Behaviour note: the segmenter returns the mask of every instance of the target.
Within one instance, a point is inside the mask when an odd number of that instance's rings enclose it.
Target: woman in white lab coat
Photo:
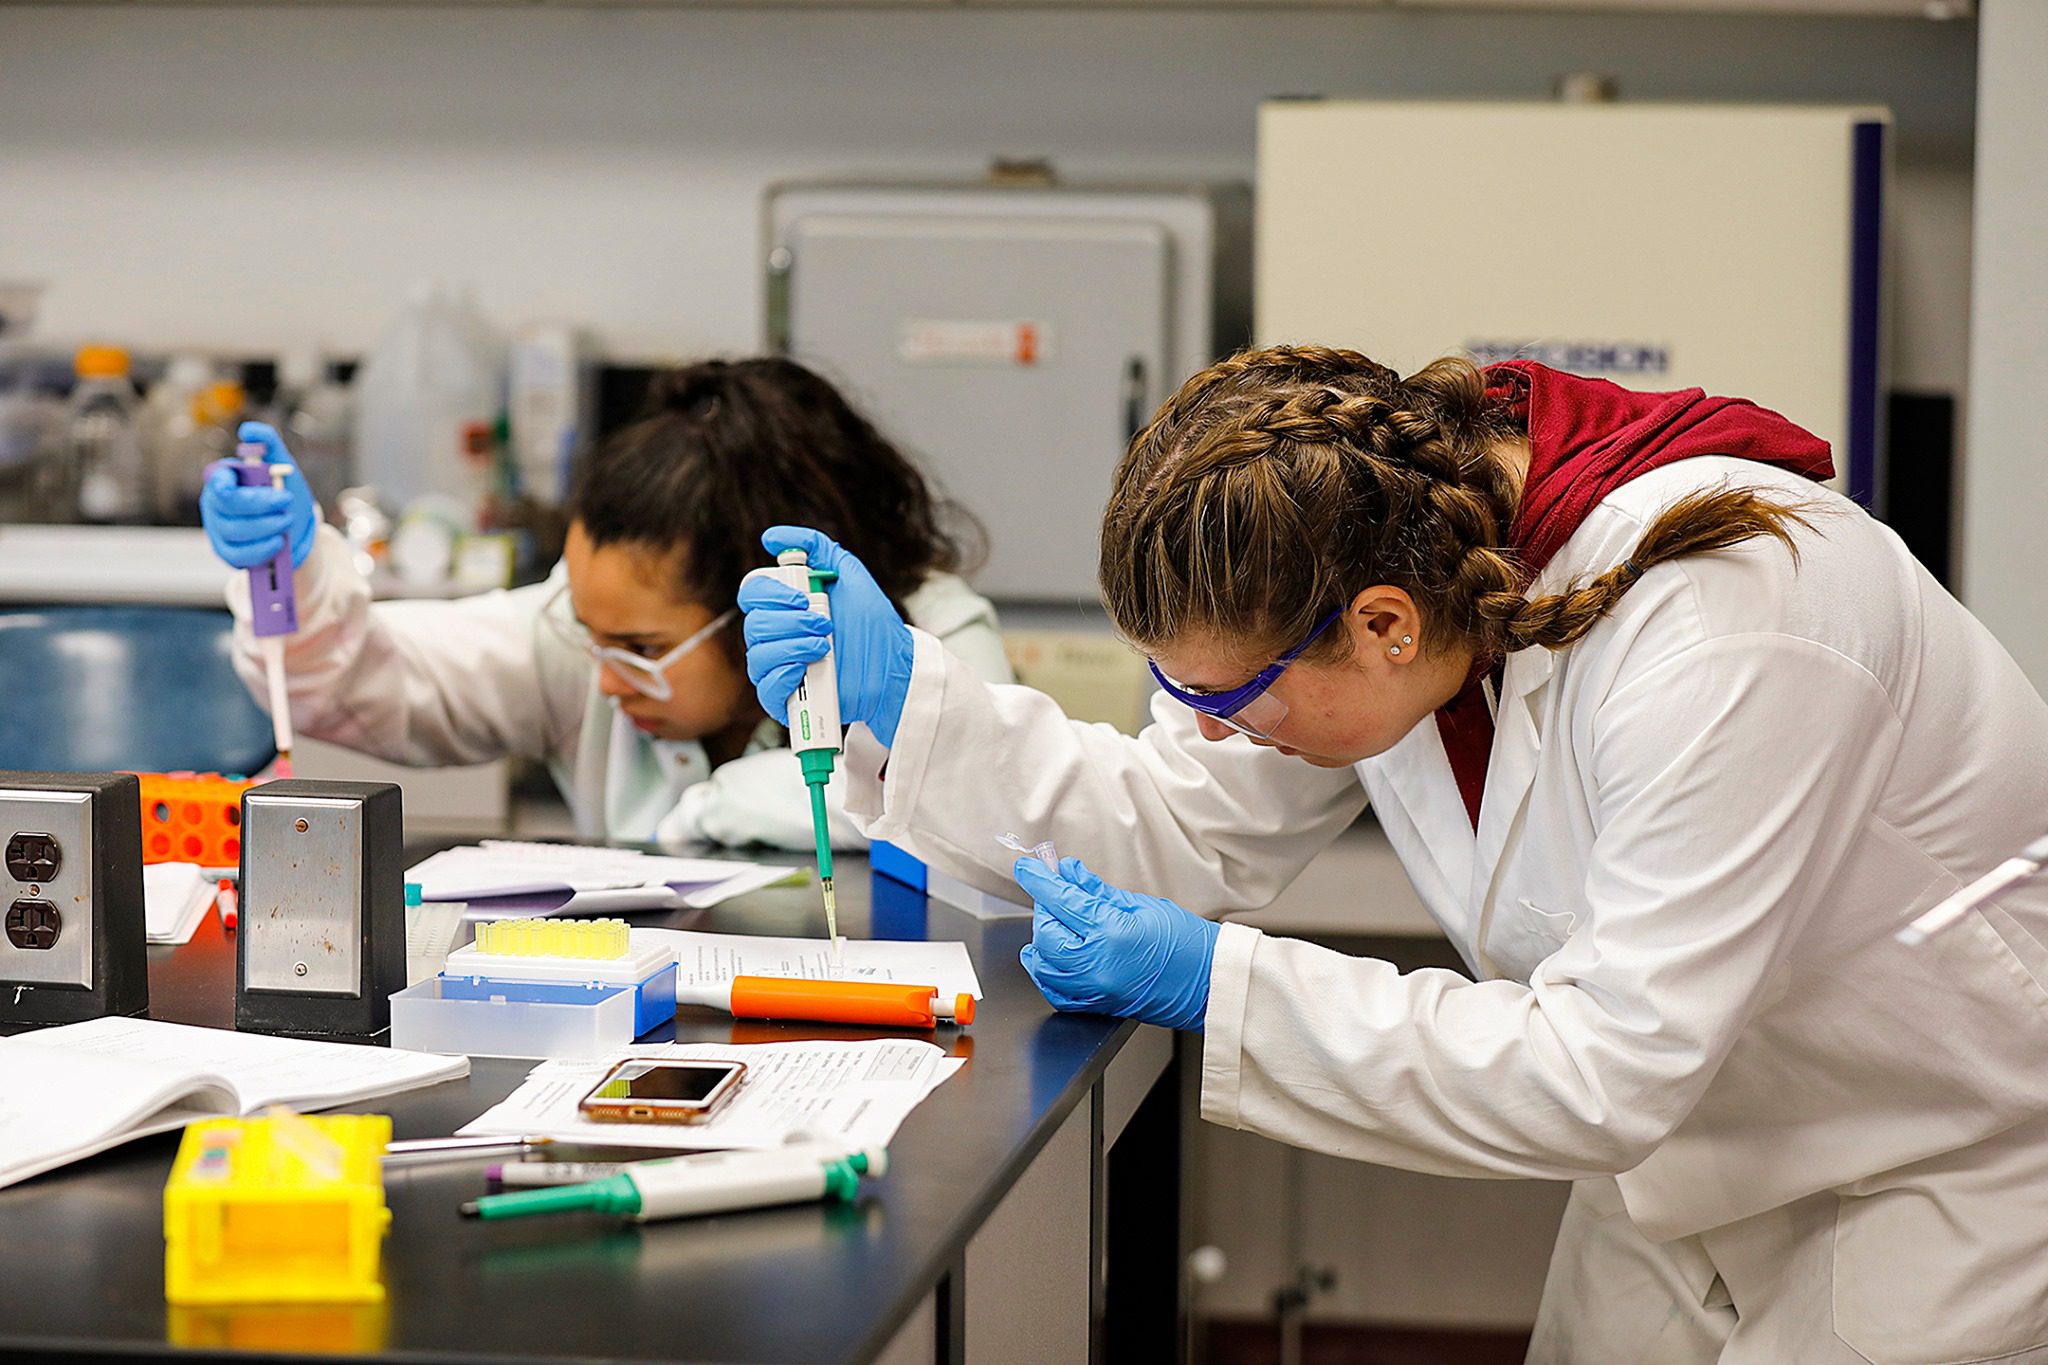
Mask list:
[[[897,708],[886,753],[855,728],[848,803],[863,827],[964,876],[1002,865],[993,836],[1011,829],[1075,855],[1053,873],[1020,859],[1013,872],[1039,905],[1024,965],[1055,1005],[1205,1029],[1200,1099],[1205,1117],[1329,1153],[1439,1174],[1575,1180],[1529,1357],[1547,1363],[2048,1360],[2048,884],[2018,888],[1917,949],[1893,937],[1915,915],[2037,836],[2048,821],[2048,708],[1998,643],[1921,569],[1890,531],[1824,487],[1827,447],[1773,412],[1700,393],[1638,394],[1527,364],[1437,363],[1406,379],[1350,351],[1281,347],[1231,359],[1190,380],[1138,437],[1118,470],[1102,533],[1101,582],[1113,619],[1163,675],[1150,726],[1135,739],[1069,721],[1041,694],[985,683],[929,635],[893,621],[846,556],[833,612],[848,716]],[[1471,970],[1412,972],[1201,917],[1267,904],[1369,801],[1420,896]],[[827,627],[773,590],[745,590],[750,674],[775,697]]]
[[[993,608],[958,576],[964,550],[945,526],[961,514],[826,381],[787,359],[695,363],[658,378],[645,415],[586,456],[572,494],[566,555],[543,584],[448,602],[371,602],[371,588],[337,531],[322,525],[296,471],[288,493],[235,488],[224,470],[201,498],[205,522],[219,552],[238,567],[266,561],[290,535],[300,560],[295,579],[300,627],[285,645],[292,710],[298,733],[412,766],[469,764],[517,754],[544,757],[583,835],[674,844],[697,840],[809,849],[813,837],[807,792],[781,726],[761,711],[743,673],[734,589],[748,569],[773,562],[757,545],[761,526],[794,518],[829,524],[881,564],[888,595],[907,618],[943,641],[979,678],[1010,680]],[[237,666],[259,702],[267,699],[244,575],[234,575],[228,597],[237,618]],[[837,778],[831,793],[836,844],[863,843],[845,818]],[[264,441],[273,460],[290,459],[273,430],[247,423],[242,439]]]

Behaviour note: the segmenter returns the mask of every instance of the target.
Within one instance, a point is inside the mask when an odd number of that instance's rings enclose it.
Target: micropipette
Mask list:
[[[842,744],[835,661],[829,649],[825,657],[807,666],[800,684],[789,700],[786,719],[792,748],[798,756],[804,781],[809,786],[817,858],[828,932],[835,964],[841,957],[841,943],[837,931],[829,820],[824,795]],[[806,551],[790,548],[779,553],[777,568],[756,570],[808,595],[810,610],[830,619],[829,601],[823,588],[838,578],[835,571],[809,568]]]
[[[740,1018],[816,1021],[931,1029],[942,1023],[964,1026],[972,1023],[977,1008],[974,996],[962,993],[946,998],[934,986],[882,981],[847,981],[741,975],[725,980],[677,986],[676,1003],[700,1005],[721,1010]]]
[[[277,754],[276,776],[291,777],[293,737],[285,672],[284,639],[297,631],[292,552],[288,532],[283,546],[271,560],[248,569],[252,611],[252,627],[264,660]],[[236,461],[228,462],[240,485],[282,488],[291,466],[266,462],[263,444],[247,442],[238,444]]]
[[[857,1192],[860,1175],[880,1176],[887,1171],[887,1152],[880,1148],[851,1149],[833,1144],[798,1144],[779,1149],[752,1151],[719,1151],[632,1163],[608,1178],[583,1184],[522,1190],[488,1196],[461,1205],[463,1215],[487,1220],[555,1212],[592,1211],[622,1215],[639,1222],[830,1198],[849,1202]]]

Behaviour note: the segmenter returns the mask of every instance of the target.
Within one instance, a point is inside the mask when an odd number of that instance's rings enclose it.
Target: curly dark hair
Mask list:
[[[972,515],[946,498],[826,380],[800,364],[778,357],[698,361],[657,377],[640,418],[590,451],[579,464],[568,510],[596,546],[625,542],[663,553],[679,550],[680,593],[716,611],[732,605],[741,580],[748,570],[773,563],[759,537],[772,524],[796,524],[821,530],[859,557],[897,608],[932,573],[968,570],[978,558],[983,535]]]

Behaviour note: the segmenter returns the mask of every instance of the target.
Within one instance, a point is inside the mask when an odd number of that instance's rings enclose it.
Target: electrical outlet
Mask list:
[[[65,1023],[110,1013],[135,1014],[146,1010],[147,984],[141,878],[139,786],[133,774],[0,773],[0,947],[0,1021],[15,1023]]]
[[[5,853],[5,866],[12,879],[21,882],[41,883],[54,880],[59,874],[62,864],[62,851],[58,840],[46,832],[16,832],[9,838]]]
[[[6,834],[4,864],[12,885],[0,955],[0,982],[24,982],[83,988],[91,987],[95,928],[91,911],[95,889],[91,792],[0,790],[0,831]]]
[[[39,900],[17,900],[8,910],[5,917],[5,934],[8,942],[15,948],[27,951],[44,951],[54,948],[62,931],[62,917],[53,905]]]

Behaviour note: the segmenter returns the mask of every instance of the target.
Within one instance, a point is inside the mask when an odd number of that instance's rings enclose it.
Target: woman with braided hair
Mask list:
[[[812,531],[777,527],[765,543],[800,545],[841,572],[830,625],[771,587],[743,589],[749,670],[771,712],[832,633],[849,720],[849,809],[863,826],[962,876],[989,876],[996,833],[1013,829],[1088,857],[1009,868],[1038,906],[1023,964],[1052,1004],[1202,1031],[1203,1115],[1326,1153],[1446,1175],[1574,1180],[1529,1358],[1543,1363],[2048,1361],[2048,887],[2016,888],[1917,949],[1894,936],[1914,916],[2037,836],[2048,805],[2048,708],[1998,643],[1873,519],[1817,482],[1831,473],[1827,445],[1771,411],[1698,391],[1640,394],[1518,361],[1485,369],[1446,359],[1405,378],[1350,351],[1288,346],[1236,356],[1189,380],[1135,439],[1116,473],[1101,535],[1100,582],[1112,619],[1159,675],[1152,724],[1136,738],[1067,721],[1043,695],[983,682],[887,609],[852,558]],[[1212,918],[1265,904],[1369,802],[1420,897],[1470,969],[1413,973]]]
[[[455,601],[371,602],[371,588],[337,531],[321,528],[311,494],[275,429],[247,422],[240,433],[290,470],[281,491],[211,481],[201,495],[201,515],[217,553],[236,568],[269,562],[288,542],[293,552],[300,627],[285,643],[293,711],[301,733],[411,767],[473,763],[516,754],[545,760],[582,835],[616,840],[813,847],[811,800],[778,720],[759,712],[744,672],[734,590],[748,569],[769,563],[752,528],[796,516],[831,526],[870,561],[892,604],[991,680],[1011,680],[992,607],[957,575],[966,553],[945,522],[957,510],[821,376],[785,358],[698,361],[657,375],[640,418],[582,455],[570,501],[566,553],[544,583]],[[237,621],[237,667],[260,703],[267,698],[243,574],[227,590]],[[842,812],[836,780],[829,791],[835,843],[865,846]]]

